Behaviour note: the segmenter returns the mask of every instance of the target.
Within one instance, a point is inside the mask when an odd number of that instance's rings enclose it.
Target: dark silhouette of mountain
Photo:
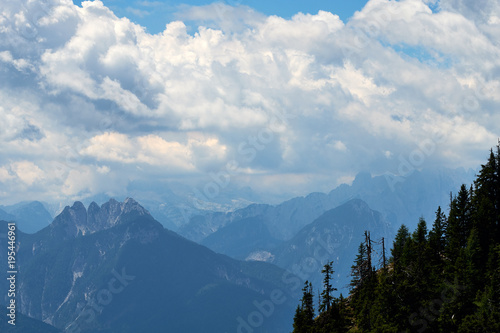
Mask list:
[[[16,221],[18,228],[26,233],[34,233],[49,225],[53,219],[51,215],[40,201],[33,201],[31,202],[23,202],[9,206],[0,206],[3,210],[4,214],[0,209],[0,219],[8,221]]]
[[[92,203],[87,210],[80,201],[64,209],[51,225],[32,235],[18,232],[17,239],[18,248],[17,259],[18,312],[70,332],[199,332],[225,332],[251,329],[255,332],[289,332],[294,306],[290,286],[284,283],[285,272],[274,265],[256,262],[242,262],[214,252],[167,230],[132,198],[122,203],[112,200],[101,206]],[[5,291],[5,271],[1,271],[1,286]],[[0,246],[6,249],[6,238],[0,238]],[[0,260],[6,263],[5,252],[1,251]]]

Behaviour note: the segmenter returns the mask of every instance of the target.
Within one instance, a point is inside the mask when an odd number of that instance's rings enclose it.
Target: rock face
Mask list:
[[[241,262],[213,252],[166,229],[132,198],[122,203],[112,200],[100,206],[92,203],[87,210],[82,203],[76,202],[70,207],[66,207],[51,225],[34,234],[18,233],[17,240],[18,247],[17,258],[18,267],[16,303],[19,312],[68,332],[223,332],[236,331],[242,320],[248,320],[248,315],[258,310],[255,304],[269,304],[271,299],[280,301],[273,303],[273,315],[265,320],[260,327],[251,327],[256,332],[290,332],[297,295],[290,296],[290,288],[284,285],[281,278],[286,272],[273,265],[262,263]],[[5,271],[0,271],[0,289],[5,290]],[[0,237],[0,247],[7,248],[6,239]],[[281,293],[279,298],[271,297],[277,289]],[[0,253],[0,260],[6,261],[4,254]]]
[[[55,219],[51,225],[52,233],[62,235],[64,239],[91,234],[103,230],[110,229],[124,220],[129,219],[131,215],[138,217],[145,216],[152,218],[148,212],[133,199],[128,198],[122,203],[112,199],[100,207],[94,202],[90,204],[88,210],[84,207],[83,203],[77,201],[71,207],[67,206]]]

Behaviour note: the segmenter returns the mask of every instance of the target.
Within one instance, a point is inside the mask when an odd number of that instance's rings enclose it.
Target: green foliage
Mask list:
[[[324,265],[324,269],[320,272],[324,274],[323,286],[324,288],[321,294],[321,303],[319,309],[320,312],[329,312],[331,304],[333,299],[332,295],[333,291],[338,290],[332,286],[331,283],[332,276],[334,272],[332,268],[333,262],[332,260]]]
[[[372,267],[372,241],[369,236],[369,232],[365,232],[366,241],[360,244],[357,256],[351,268],[351,289],[349,298],[332,299],[331,306],[326,306],[324,290],[323,302],[312,329],[304,332],[494,332],[500,332],[500,146],[495,152],[491,151],[488,161],[481,169],[473,186],[469,188],[462,184],[457,196],[451,197],[448,217],[439,206],[432,228],[428,231],[426,221],[421,218],[416,229],[412,234],[404,224],[399,229],[392,246],[389,264],[385,267]],[[326,266],[322,273],[330,274]]]
[[[294,329],[293,333],[303,333],[312,332],[314,327],[314,312],[313,299],[312,284],[308,281],[306,281],[302,290],[303,292],[303,296],[301,300],[301,305],[297,307],[296,312],[294,318],[294,323],[293,325]]]

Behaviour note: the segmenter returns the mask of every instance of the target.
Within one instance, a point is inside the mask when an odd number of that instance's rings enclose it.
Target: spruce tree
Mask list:
[[[333,291],[337,291],[337,288],[334,288],[331,284],[332,277],[334,272],[332,266],[334,261],[330,261],[325,264],[321,272],[324,274],[323,285],[323,291],[321,294],[322,300],[319,311],[322,312],[324,311],[329,312],[330,308],[333,298]]]
[[[432,229],[429,233],[429,245],[434,252],[442,255],[446,244],[445,241],[445,231],[447,223],[446,215],[442,211],[440,205],[436,212],[436,217]]]
[[[297,307],[294,318],[294,323],[293,325],[294,329],[293,333],[310,333],[314,332],[314,312],[312,284],[308,281],[306,281],[302,290],[303,292],[303,296],[301,300],[301,304]]]
[[[410,240],[410,234],[408,228],[403,224],[399,228],[394,241],[393,246],[391,250],[391,256],[392,254],[391,260],[393,263],[395,269],[400,266],[398,261],[404,260],[404,251],[406,243]]]
[[[365,243],[361,243],[358,248],[358,253],[355,260],[354,265],[351,266],[351,276],[352,278],[350,283],[351,289],[351,293],[355,293],[361,285],[363,280],[366,278],[367,274],[366,255],[366,250],[364,244]]]

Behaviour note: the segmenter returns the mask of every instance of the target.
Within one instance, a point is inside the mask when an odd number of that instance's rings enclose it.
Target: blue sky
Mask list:
[[[210,4],[217,1],[196,0],[176,1],[171,0],[165,1],[146,1],[136,0],[132,1],[122,0],[104,0],[103,3],[108,7],[113,10],[116,15],[120,17],[127,17],[134,22],[138,23],[147,28],[148,32],[153,33],[157,33],[164,30],[166,23],[176,19],[176,13],[185,6],[201,6]],[[290,0],[286,1],[280,0],[228,0],[218,2],[234,6],[241,5],[247,6],[266,15],[276,15],[285,18],[289,18],[300,12],[312,14],[317,14],[319,10],[329,11],[337,15],[345,22],[357,11],[361,10],[367,2],[366,0],[351,0],[347,1],[335,0],[314,0],[304,1]],[[73,0],[74,4],[81,5],[81,0]]]

